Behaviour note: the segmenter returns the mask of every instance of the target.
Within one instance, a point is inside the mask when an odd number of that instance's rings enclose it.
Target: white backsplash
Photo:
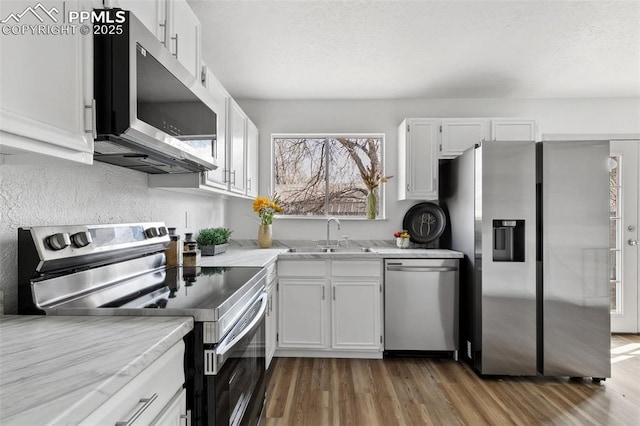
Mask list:
[[[148,174],[102,163],[96,163],[92,166],[78,165],[0,165],[0,291],[4,291],[5,313],[12,314],[17,313],[17,227],[32,226],[78,224],[119,223],[147,221],[162,221],[177,228],[177,233],[192,232],[197,233],[200,228],[226,225],[226,201],[219,198],[204,197],[148,188]],[[186,212],[189,216],[189,228],[185,222]]]

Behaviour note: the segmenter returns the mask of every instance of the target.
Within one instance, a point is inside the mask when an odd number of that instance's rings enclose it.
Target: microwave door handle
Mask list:
[[[261,305],[258,314],[254,318],[250,324],[239,334],[235,338],[228,342],[223,343],[220,348],[216,350],[216,354],[219,360],[218,366],[221,366],[226,359],[226,354],[242,339],[248,334],[254,331],[254,330],[264,318],[266,311],[267,303],[267,299],[264,294],[261,297]]]

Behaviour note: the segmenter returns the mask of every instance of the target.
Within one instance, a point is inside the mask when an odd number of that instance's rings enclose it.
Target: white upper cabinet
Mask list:
[[[408,118],[401,123],[398,130],[399,161],[398,174],[398,196],[400,200],[410,199],[415,200],[437,200],[438,196],[438,154],[440,139],[439,127],[440,120],[417,118]]]
[[[201,35],[200,37],[201,26],[199,21],[185,0],[108,0],[106,3],[107,7],[115,7],[131,11],[159,40],[190,72],[194,76],[199,78],[201,68],[200,63]]]
[[[194,76],[199,77],[201,68],[200,61],[201,27],[199,21],[185,0],[173,0],[168,2],[168,19],[167,25],[169,37],[167,39],[167,47],[172,53]]]
[[[445,159],[455,158],[460,155],[467,149],[482,141],[490,139],[490,134],[491,128],[489,119],[480,119],[470,118],[468,119],[443,119],[441,125],[441,133],[440,158]]]
[[[79,31],[74,34],[42,35],[1,35],[0,41],[0,85],[2,92],[0,99],[0,153],[5,154],[5,162],[31,162],[40,158],[56,158],[89,164],[93,161],[93,135],[95,128],[93,97],[93,44],[91,35],[82,35]],[[12,13],[18,14],[31,3],[1,1],[0,6],[0,16],[5,17]],[[93,3],[70,0],[65,3],[68,10],[91,10]],[[40,1],[45,9],[60,8],[60,2]],[[25,15],[22,24],[30,24],[34,18],[33,26],[40,23],[31,15]]]
[[[515,118],[442,118],[440,159],[451,159],[460,155],[467,149],[482,141],[494,140],[499,141],[533,141],[537,140],[536,120]]]
[[[167,0],[106,0],[106,6],[110,8],[118,8],[130,11],[166,46],[166,39],[167,33],[166,29],[167,15]]]
[[[206,172],[206,184],[219,188],[228,189],[228,180],[226,170],[229,169],[227,155],[227,122],[226,107],[229,96],[227,92],[209,68],[205,66],[204,71],[204,79],[203,83],[211,94],[215,103],[215,109],[217,117],[217,123],[216,140],[213,149],[213,153],[218,165],[217,169]]]
[[[246,189],[245,178],[245,159],[246,131],[247,117],[242,110],[234,100],[229,98],[227,103],[228,107],[227,110],[228,136],[230,140],[228,145],[229,153],[229,167],[227,171],[229,178],[231,191],[244,194]]]
[[[257,127],[248,118],[247,121],[246,162],[247,167],[246,174],[247,175],[246,182],[246,187],[247,195],[253,197],[258,196],[258,175],[259,137],[259,133]]]
[[[533,141],[537,140],[536,120],[520,119],[492,119],[491,124],[491,130],[492,140],[501,141]]]

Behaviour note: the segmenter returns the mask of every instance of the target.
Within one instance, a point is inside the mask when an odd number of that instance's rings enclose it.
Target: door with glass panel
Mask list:
[[[639,279],[640,250],[638,245],[640,218],[639,208],[640,156],[640,141],[611,141],[610,201],[611,221],[611,326],[612,332],[636,333],[640,332],[640,320],[638,306],[640,302]]]

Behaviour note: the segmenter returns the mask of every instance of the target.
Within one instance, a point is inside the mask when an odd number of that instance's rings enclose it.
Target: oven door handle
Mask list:
[[[240,333],[229,342],[225,342],[216,350],[218,369],[219,369],[226,359],[226,354],[240,341],[247,335],[255,330],[255,329],[264,318],[266,312],[267,302],[267,298],[264,293],[260,296],[261,300],[261,305],[257,315],[254,318],[250,324]]]

